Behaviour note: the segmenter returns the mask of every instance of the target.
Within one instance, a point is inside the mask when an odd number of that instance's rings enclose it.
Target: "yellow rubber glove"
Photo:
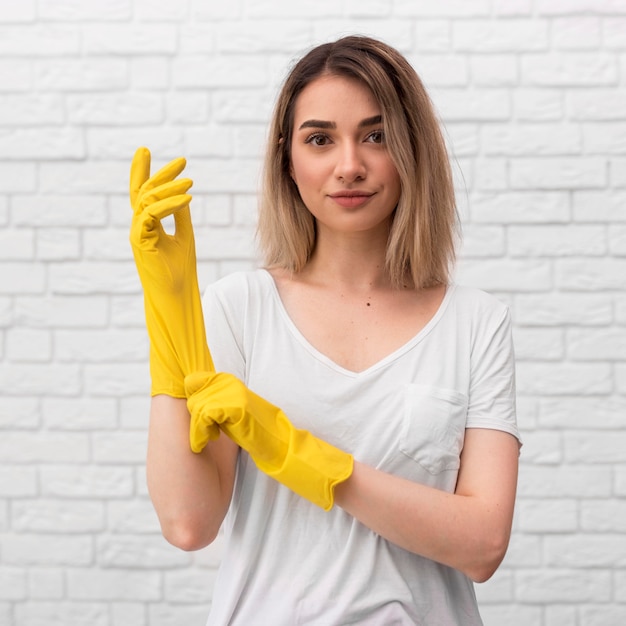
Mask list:
[[[194,452],[200,452],[209,440],[216,437],[215,424],[243,449],[247,451],[259,469],[296,493],[327,511],[333,507],[335,486],[349,478],[353,470],[353,457],[304,430],[295,428],[282,411],[248,389],[239,379],[227,373],[195,372],[184,379],[188,398],[187,405],[191,415],[190,441]]]
[[[196,371],[213,371],[214,367],[207,344],[197,276],[195,244],[189,206],[191,196],[187,193],[193,182],[189,179],[176,179],[187,163],[184,158],[175,159],[150,177],[150,151],[142,146],[135,153],[130,170],[130,200],[133,211],[130,240],[138,272],[143,289],[146,324],[150,342],[151,395],[164,394],[180,398],[185,398],[184,379],[186,374]],[[161,224],[161,219],[174,214],[175,235],[167,234]]]

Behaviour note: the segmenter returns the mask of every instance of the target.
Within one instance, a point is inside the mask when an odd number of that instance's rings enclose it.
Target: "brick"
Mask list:
[[[541,398],[539,403],[538,420],[539,425],[544,428],[579,429],[589,429],[598,432],[610,429],[626,429],[626,398],[616,397],[581,397],[576,395],[552,398]]]
[[[615,366],[615,372],[616,388],[618,392],[623,395],[626,395],[626,365],[622,363],[617,363]]]
[[[134,571],[127,569],[111,569],[89,570],[82,568],[73,568],[67,570],[67,586],[69,598],[79,600],[124,601],[122,600],[147,602],[160,600],[160,574],[156,572],[140,571]]]
[[[80,60],[72,58],[67,59],[41,60],[36,67],[35,80],[38,88],[47,92],[83,92],[100,91],[105,92],[128,87],[128,69],[127,60],[86,57]]]
[[[518,16],[523,15],[530,15],[532,11],[532,5],[531,0],[494,0],[493,5],[493,10],[496,15],[514,15]]]
[[[469,224],[463,227],[463,235],[462,246],[460,256],[469,258],[478,257],[491,257],[495,256],[500,257],[504,255],[506,247],[504,229],[500,226],[484,226]]]
[[[599,18],[592,16],[568,16],[551,20],[552,45],[557,49],[567,50],[584,49],[596,49],[602,46],[602,26]]]
[[[593,0],[538,0],[536,6],[539,14],[552,15],[575,14],[582,13],[601,14],[622,13],[626,12],[626,7],[621,0],[606,0],[600,3]]]
[[[526,121],[541,122],[561,120],[565,111],[564,96],[562,90],[546,88],[537,89],[533,88],[528,88],[522,85],[517,88],[512,94],[513,110],[514,117],[519,120]]]
[[[96,262],[79,262],[75,263],[54,264],[49,267],[49,288],[53,294],[66,295],[93,295],[105,293],[114,294],[125,294],[137,292],[139,288],[139,280],[137,276],[136,269],[132,263]]]
[[[24,0],[20,3],[16,3],[11,0],[0,0],[0,23],[15,23],[31,21],[35,19],[37,13],[35,0]]]
[[[519,80],[517,58],[512,54],[498,54],[497,56],[490,54],[474,55],[470,58],[470,73],[473,84],[488,87],[517,86]]]
[[[571,360],[585,360],[589,361],[608,360],[623,360],[626,355],[626,328],[587,328],[583,329],[568,329],[568,350]]]
[[[122,429],[139,430],[147,428],[150,405],[150,398],[146,396],[142,395],[135,397],[126,397],[121,399],[119,403],[119,422]]]
[[[626,434],[621,432],[608,430],[597,432],[587,430],[566,432],[564,436],[565,457],[567,461],[577,463],[626,463],[626,451],[624,447],[626,439]]]
[[[132,0],[111,0],[105,3],[84,3],[80,0],[55,0],[55,3],[44,3],[44,5],[39,7],[39,16],[43,19],[49,21],[89,21],[93,20],[102,21],[112,21],[125,20],[130,18],[132,14]]]
[[[66,103],[68,120],[73,124],[80,125],[84,124],[124,126],[132,126],[154,124],[161,124],[164,120],[164,109],[162,96],[157,94],[133,93],[115,94],[111,93],[94,96],[90,94],[71,95],[67,98]]]
[[[151,90],[149,89],[163,90],[167,89],[171,81],[171,73],[169,64],[169,60],[164,57],[132,57],[129,61],[129,69],[130,83],[136,90]]]
[[[536,124],[522,124],[516,125],[509,123],[505,124],[490,124],[483,127],[481,135],[482,143],[486,154],[520,156],[560,155],[577,154],[581,152],[582,144],[581,134],[578,126],[565,124],[556,125]]]
[[[289,0],[255,0],[255,2],[250,4],[244,4],[244,16],[249,19],[282,18],[315,18],[321,15],[328,17],[340,17],[343,13],[343,6],[338,4],[332,0],[302,0],[297,3],[292,2]]]
[[[145,320],[143,294],[128,295],[112,296],[110,300],[111,314],[111,318],[110,322],[112,327],[124,327],[145,328]]]
[[[622,603],[626,600],[626,573],[622,571],[615,571],[615,596],[616,600]]]
[[[145,463],[146,450],[147,446],[147,432],[145,430],[140,432],[124,431],[109,433],[94,433],[92,441],[93,457],[96,462],[104,464],[130,464],[134,463],[141,464]]]
[[[33,94],[8,94],[0,96],[0,127],[5,126],[12,127],[26,125],[34,127],[63,123],[65,117],[63,100],[59,95]]]
[[[35,165],[31,163],[12,162],[0,161],[0,193],[29,193],[34,191],[36,187]]]
[[[130,468],[124,467],[85,465],[57,465],[46,467],[46,471],[41,474],[41,490],[42,494],[49,497],[83,498],[113,498],[128,497],[134,493],[134,475]]]
[[[147,626],[146,615],[147,611],[146,606],[141,602],[109,602],[110,612],[111,626]]]
[[[525,361],[518,363],[517,374],[517,387],[519,392],[523,394],[535,394],[551,396],[557,395],[578,394],[584,396],[611,392],[613,380],[611,365],[602,362],[596,363],[550,363]]]
[[[610,49],[624,49],[626,46],[623,35],[626,24],[626,18],[622,17],[612,16],[610,17],[605,17],[602,22],[603,28],[603,42],[606,47]]]
[[[504,560],[503,565],[512,569],[540,566],[542,558],[542,549],[539,535],[515,533],[511,536],[511,540]]]
[[[101,23],[85,25],[82,29],[84,40],[84,51],[89,55],[120,55],[124,56],[141,55],[173,55],[177,50],[177,38],[176,25],[169,22],[145,24],[146,22],[106,24]]]
[[[154,21],[161,22],[184,22],[189,16],[189,0],[185,0],[174,4],[167,0],[134,0],[133,5],[135,15],[142,21],[150,22]]]
[[[234,89],[232,90],[218,91],[212,98],[214,114],[214,119],[219,122],[238,123],[254,123],[267,124],[272,112],[272,102],[265,90],[250,90]]]
[[[12,199],[12,211],[14,224],[18,226],[57,227],[75,227],[92,225],[105,225],[107,216],[104,196],[82,195],[60,196],[53,193],[44,195],[20,195]]]
[[[12,58],[11,60],[0,60],[0,93],[7,92],[25,92],[32,88],[34,80],[34,65],[32,61]]]
[[[183,134],[183,139],[186,154],[190,157],[211,158],[221,157],[224,158],[232,157],[234,153],[233,138],[233,132],[228,128],[216,126],[200,129],[195,128],[185,130]],[[249,144],[252,144],[255,137],[255,132],[251,130],[246,132],[246,136]],[[249,155],[256,158],[260,158],[261,150],[259,150],[254,154]]]
[[[130,534],[160,534],[160,529],[159,522],[151,502],[147,499],[120,500],[110,501],[107,502],[107,528],[111,533]]]
[[[587,601],[608,602],[611,597],[611,589],[610,572],[598,570],[585,570],[561,568],[540,570],[539,569],[516,571],[516,596],[518,600],[528,603],[583,602]]]
[[[72,56],[79,56],[81,47],[81,32],[75,27],[52,25],[35,24],[22,25],[0,26],[0,54],[6,58],[13,55],[18,56],[51,57]]]
[[[595,52],[572,52],[556,54],[529,54],[521,57],[521,80],[525,85],[555,87],[553,86],[571,87],[597,85],[616,85],[619,77],[617,61],[611,53]]]
[[[18,624],[45,624],[49,626],[83,626],[87,624],[91,626],[109,626],[109,610],[106,604],[86,603],[87,602],[73,603],[65,600],[60,602],[48,602],[44,601],[23,603],[17,604],[15,608],[15,617]]]
[[[52,356],[52,339],[49,331],[42,329],[21,328],[17,327],[8,330],[6,334],[6,355],[9,360],[17,362],[46,362],[50,360]]]
[[[545,537],[545,544],[546,564],[550,567],[574,567],[578,568],[623,567],[626,553],[626,538],[622,535],[609,534],[597,535],[587,533],[564,536],[553,535]]]
[[[531,431],[523,433],[523,441],[524,445],[523,449],[522,460],[523,464],[557,464],[563,462],[563,434],[557,431],[553,432],[547,431]]]
[[[564,333],[559,329],[543,328],[524,328],[516,327],[513,334],[514,338],[515,350],[516,358],[520,360],[541,360],[550,361],[561,360],[565,353]]]
[[[584,123],[582,127],[583,135],[584,150],[588,154],[621,154],[626,153],[626,123]]]
[[[617,187],[626,187],[626,158],[618,158],[614,157],[609,160],[610,178],[611,185]]]
[[[430,19],[428,20],[417,20],[414,26],[415,32],[415,45],[417,50],[425,52],[448,52],[452,47],[452,38],[451,25],[449,20],[441,19]]]
[[[576,605],[572,606],[556,604],[545,606],[544,617],[545,615],[545,626],[558,626],[566,624],[576,624],[578,617],[578,609]]]
[[[35,248],[34,243],[35,238],[33,230],[12,228],[0,230],[0,260],[5,261],[21,261],[27,259],[31,259],[34,255]]]
[[[453,158],[461,156],[474,156],[478,154],[480,148],[479,129],[479,124],[458,124],[454,123],[446,125],[444,131],[448,150]]]
[[[86,535],[72,535],[64,536],[57,534],[13,534],[0,537],[0,546],[2,547],[3,561],[8,564],[25,566],[30,565],[67,566],[86,566],[92,563],[94,555],[92,538]]]
[[[507,180],[507,172],[508,164],[506,159],[502,157],[482,157],[474,162],[473,181],[471,178],[467,179],[467,188],[485,192],[502,191],[508,189]],[[465,186],[467,168],[462,168],[460,184],[456,183],[454,188],[463,190]]]
[[[40,412],[38,399],[34,398],[14,397],[7,394],[9,393],[3,393],[2,400],[0,403],[0,428],[9,428],[13,427],[21,429],[29,429],[38,427],[40,423]]]
[[[415,69],[427,88],[438,86],[445,87],[460,87],[468,84],[470,79],[468,64],[466,59],[458,55],[420,54],[408,56],[408,60]]]
[[[96,403],[90,398],[69,398],[47,397],[42,399],[41,411],[43,422],[50,430],[75,430],[79,431],[112,430],[117,427],[117,404],[115,400],[100,398]]]
[[[129,161],[121,162],[105,161],[101,162],[89,162],[41,163],[40,168],[40,180],[39,191],[46,194],[51,193],[57,196],[60,194],[68,196],[81,195],[121,193],[127,198],[128,191],[127,186]],[[71,197],[67,197],[66,201],[71,203]],[[128,156],[132,158],[132,154]]]
[[[105,326],[108,320],[108,299],[105,295],[77,296],[58,296],[51,297],[21,296],[15,299],[15,321],[25,325],[46,328],[101,328]]]
[[[614,258],[605,258],[599,259],[592,258],[588,259],[564,259],[556,261],[556,286],[563,289],[580,290],[604,290],[608,289],[621,290],[626,289],[626,259]]]
[[[626,225],[614,225],[609,227],[609,249],[613,256],[626,256]]]
[[[24,294],[43,293],[46,286],[46,269],[44,265],[33,263],[6,261],[0,262],[0,276],[2,276],[2,280],[0,280],[0,293],[5,294]]]
[[[617,88],[603,89],[599,88],[593,89],[584,89],[572,90],[565,94],[567,111],[571,119],[585,121],[618,121],[623,120],[623,104],[626,98],[626,89],[622,88]]]
[[[16,498],[32,497],[36,496],[38,491],[37,472],[37,468],[33,467],[12,465],[3,465],[0,465],[0,497],[5,498]]]
[[[59,261],[76,260],[80,258],[81,252],[80,232],[78,229],[58,228],[48,228],[36,230],[36,258],[41,261]]]
[[[204,253],[201,252],[197,255],[202,259],[222,260],[235,259],[253,259],[255,254],[254,233],[254,228],[223,229],[212,228],[203,236],[204,243],[203,247]]]
[[[0,159],[30,160],[35,159],[53,160],[70,159],[78,159],[85,156],[85,144],[82,129],[74,128],[36,128],[34,129],[15,129],[2,133],[2,141],[0,145]]]
[[[587,626],[605,626],[609,624],[619,624],[626,623],[626,607],[620,606],[609,606],[596,604],[591,606],[584,606],[580,608],[581,623]]]
[[[455,20],[452,24],[452,34],[455,50],[467,52],[484,52],[488,53],[505,52],[540,51],[548,49],[548,22],[544,20],[510,19],[501,18],[497,20]]]
[[[470,197],[470,210],[472,222],[509,224],[514,223],[522,223],[565,222],[569,221],[569,199],[567,193],[558,191],[547,191],[543,192],[529,191],[515,192],[504,191],[500,192],[473,192]]]
[[[528,260],[514,260],[504,258],[500,259],[473,259],[460,261],[457,273],[458,277],[458,282],[491,291],[522,292],[550,289],[551,283],[550,268],[544,261]]]
[[[76,395],[80,392],[80,373],[79,366],[75,364],[57,364],[45,363],[41,364],[37,363],[24,364],[20,363],[0,363],[0,388],[10,389],[13,395],[26,395],[51,394],[67,396]]]
[[[261,19],[248,22],[239,20],[222,22],[216,32],[216,46],[218,51],[236,54],[244,50],[248,53],[255,53],[264,54],[270,52],[288,52],[299,53],[310,45],[313,24],[309,21],[282,19],[275,20]],[[367,12],[367,6],[362,7]]]
[[[510,257],[552,257],[575,256],[600,256],[605,254],[607,250],[607,233],[605,227],[601,226],[559,225],[548,225],[542,226],[535,225],[531,226],[511,226],[508,231],[509,253]]]
[[[184,24],[179,27],[180,37],[180,53],[185,56],[206,54],[212,55],[217,53],[217,31],[220,24],[210,18],[209,23],[196,22]],[[203,10],[198,7],[198,11]],[[199,19],[204,19],[200,16]]]
[[[433,96],[435,106],[445,123],[463,121],[493,121],[509,119],[511,112],[510,99],[507,90],[500,88],[484,88],[467,90],[455,88],[438,88]]]
[[[612,471],[610,466],[569,464],[563,464],[556,466],[538,466],[524,465],[521,469],[518,490],[518,497],[576,499],[583,498],[606,499],[611,493],[611,481]]]
[[[12,510],[12,528],[19,532],[47,533],[60,534],[99,532],[104,529],[104,506],[102,502],[92,501],[75,501],[39,499],[35,500],[20,500],[13,503]]]
[[[176,548],[168,543],[159,535],[144,536],[140,535],[117,535],[100,535],[97,540],[97,548],[98,562],[107,568],[137,568],[149,570],[160,568],[167,568],[184,567],[190,563],[190,554]]]
[[[583,500],[580,504],[580,519],[581,529],[585,531],[600,533],[626,533],[626,501],[619,499],[611,499],[606,501],[599,501],[595,500],[591,501]]]
[[[115,396],[138,395],[142,393],[149,393],[149,372],[147,358],[145,363],[137,364],[89,364],[84,367],[84,374],[85,388],[88,393],[98,397],[107,396]]]
[[[28,595],[30,600],[51,600],[62,601],[64,592],[64,574],[62,569],[58,568],[44,568],[30,567],[28,571]]]
[[[430,3],[414,2],[410,0],[396,0],[394,3],[394,14],[402,16],[427,18],[436,17],[449,17],[451,14],[458,18],[465,17],[475,17],[490,15],[490,3],[486,0],[445,0],[435,3]]]
[[[209,605],[203,605],[197,606],[191,605],[169,604],[159,603],[161,604],[150,604],[148,607],[149,624],[156,626],[176,626],[181,623],[188,624],[201,624],[206,621],[207,615],[209,611]]]
[[[519,531],[533,533],[559,533],[570,532],[578,530],[578,517],[579,505],[576,499],[524,499],[519,500],[516,506],[516,513]]]
[[[249,125],[243,128],[235,128],[231,131],[218,133],[217,137],[219,141],[224,141],[227,148],[229,150],[228,155],[234,155],[240,158],[244,158],[262,159],[267,139],[267,132],[263,125]],[[204,145],[202,149],[206,153],[200,156],[215,156],[220,147],[215,148]],[[188,138],[187,145],[191,145],[189,141],[193,136],[193,133],[187,132]],[[209,153],[213,150],[213,154]]]
[[[615,222],[626,221],[626,192],[614,190],[603,190],[599,191],[585,190],[582,190],[573,192],[572,201],[572,211],[574,219],[581,222]]]
[[[0,566],[0,601],[13,600],[27,600],[27,574],[25,569],[21,568]]]
[[[494,604],[506,602],[512,602],[514,598],[514,591],[512,571],[501,566],[489,580],[485,584],[477,585],[475,588],[476,596],[478,601],[479,607]]]
[[[80,463],[88,461],[90,456],[90,447],[87,435],[75,433],[58,433],[9,431],[3,434],[0,444],[0,457],[3,461],[20,464],[27,463],[56,463],[62,461],[68,463]]]
[[[597,157],[562,157],[512,158],[510,164],[510,180],[512,189],[581,189],[605,187],[607,180],[607,169],[605,160]]]
[[[196,93],[187,90],[185,93],[172,93],[166,94],[165,99],[166,118],[173,123],[188,124],[207,124],[209,119],[210,103],[210,99],[209,94],[203,91]],[[159,133],[163,130],[159,128]]]
[[[212,56],[188,56],[184,58],[175,57],[172,62],[173,80],[175,86],[180,89],[191,88],[227,88],[232,87],[239,88],[255,86],[261,87],[267,82],[267,68],[265,60],[260,56],[255,57],[246,55]]]

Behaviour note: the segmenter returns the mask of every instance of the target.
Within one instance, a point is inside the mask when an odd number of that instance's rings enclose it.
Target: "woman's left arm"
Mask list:
[[[356,461],[350,478],[335,487],[335,503],[376,533],[402,548],[459,570],[476,582],[484,582],[492,576],[501,562],[507,550],[512,524],[518,471],[519,443],[515,437],[503,431],[479,428],[467,428],[456,489],[453,494],[382,472]]]

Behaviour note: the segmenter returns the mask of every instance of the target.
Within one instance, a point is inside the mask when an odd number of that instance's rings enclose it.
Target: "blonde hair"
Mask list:
[[[348,36],[312,49],[291,70],[279,94],[269,132],[260,205],[258,236],[267,264],[298,272],[309,261],[315,245],[315,220],[304,204],[290,175],[290,153],[293,130],[295,101],[303,89],[320,75],[336,75],[358,79],[370,89],[382,110],[387,147],[401,179],[401,195],[394,214],[387,247],[386,266],[392,285],[420,288],[449,282],[450,270],[455,258],[455,240],[458,222],[451,170],[444,139],[430,99],[421,80],[405,58],[392,47],[368,37]]]

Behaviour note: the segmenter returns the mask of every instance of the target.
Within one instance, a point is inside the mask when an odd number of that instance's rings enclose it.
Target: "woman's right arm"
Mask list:
[[[148,441],[147,474],[148,490],[159,519],[163,536],[173,545],[184,550],[198,550],[210,544],[216,537],[229,506],[233,490],[239,447],[223,434],[216,440],[210,441],[201,453],[196,454],[191,451],[189,441],[189,423],[190,419],[185,400],[163,395],[157,395],[152,398]]]

